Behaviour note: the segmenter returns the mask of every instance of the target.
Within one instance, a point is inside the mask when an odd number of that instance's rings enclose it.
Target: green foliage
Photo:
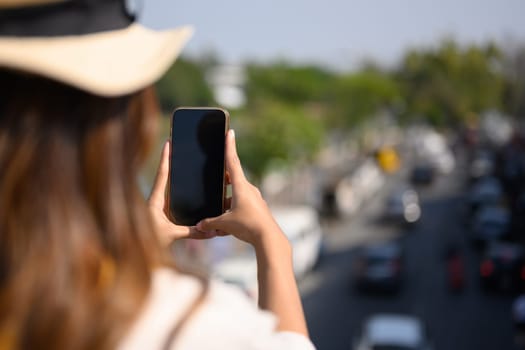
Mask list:
[[[343,134],[357,130],[364,125],[373,125],[373,117],[384,111],[389,112],[401,122],[423,121],[440,126],[454,126],[467,120],[472,116],[489,109],[497,109],[506,106],[509,110],[525,112],[524,51],[517,51],[512,71],[504,71],[509,63],[495,44],[460,46],[450,39],[433,49],[418,49],[407,52],[401,64],[392,71],[383,71],[371,61],[357,72],[337,73],[316,65],[294,65],[283,61],[269,64],[247,64],[246,69],[246,106],[232,115],[232,125],[237,129],[239,152],[244,165],[256,179],[260,179],[272,164],[277,161],[291,164],[314,156],[321,145],[325,132],[336,128]],[[205,79],[206,70],[212,68],[220,61],[212,54],[208,54],[207,58],[197,61],[181,58],[157,84],[158,91],[163,110],[167,112],[180,105],[214,105],[212,93]]]
[[[246,88],[248,100],[252,102],[264,99],[282,101],[288,104],[299,104],[311,101],[321,101],[325,96],[329,86],[335,78],[334,74],[320,67],[312,66],[295,66],[282,62],[271,65],[251,65],[247,66],[248,83]]]
[[[445,41],[437,50],[411,51],[406,55],[402,64],[397,73],[398,80],[402,86],[406,104],[406,108],[403,118],[408,119],[421,118],[437,125],[455,125],[468,119],[472,115],[491,109],[500,107],[503,88],[503,81],[502,74],[498,70],[498,63],[501,57],[499,50],[492,43],[484,47],[472,46],[464,48],[459,47],[454,41]]]
[[[238,145],[240,158],[245,166],[256,180],[260,180],[262,176],[272,163],[276,161],[282,161],[287,164],[311,158],[319,148],[324,132],[321,122],[301,107],[281,104],[276,102],[269,101],[256,110],[251,110],[248,115],[239,116],[236,127],[238,131]]]
[[[335,79],[335,74],[321,68],[313,66],[295,66],[282,62],[274,64],[264,65],[251,64],[247,66],[247,105],[238,117],[239,139],[239,151],[244,165],[256,179],[260,179],[273,162],[280,161],[290,164],[313,157],[319,148],[324,134],[324,126],[320,118],[320,110],[325,108],[323,102],[326,98],[328,87]]]
[[[156,87],[162,110],[169,114],[175,107],[182,106],[208,106],[214,104],[212,92],[205,79],[205,72],[198,63],[184,58],[179,58],[175,63],[156,85]]]
[[[346,129],[350,129],[361,123],[367,118],[372,116],[382,109],[390,109],[399,101],[400,97],[399,87],[393,79],[387,74],[377,71],[364,71],[351,74],[346,74],[339,77],[336,82],[331,88],[331,95],[330,106],[331,112],[330,119],[334,127],[342,127]]]

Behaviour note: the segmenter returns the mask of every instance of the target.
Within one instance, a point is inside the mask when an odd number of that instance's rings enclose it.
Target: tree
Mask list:
[[[488,109],[500,109],[503,89],[503,78],[500,69],[501,54],[498,48],[490,43],[482,47],[473,45],[461,48],[453,40],[446,40],[435,50],[411,51],[406,54],[402,64],[396,75],[402,87],[406,103],[406,109],[403,116],[405,120],[423,119],[435,125],[456,125],[465,121],[472,116]]]
[[[316,66],[296,66],[283,62],[261,65],[251,63],[247,68],[247,81],[246,85],[247,103],[244,109],[238,113],[234,123],[239,135],[239,152],[245,166],[258,182],[275,161],[291,165],[312,157],[317,152],[324,134],[324,125],[321,117],[327,88],[334,79],[334,74]]]
[[[255,181],[260,181],[265,172],[270,168],[273,162],[293,164],[302,160],[310,160],[317,151],[321,143],[324,133],[322,124],[301,107],[282,104],[277,102],[269,102],[256,111],[250,111],[250,115],[245,115],[238,118],[236,127],[239,135],[239,154],[244,166],[249,170]]]
[[[301,104],[314,101],[320,101],[324,100],[328,88],[335,78],[335,74],[316,66],[294,66],[285,62],[279,62],[274,64],[264,65],[260,65],[252,64],[247,67],[248,78],[247,91],[248,101],[252,103],[262,99],[280,101],[287,104]]]
[[[206,106],[214,104],[213,94],[205,78],[205,69],[197,62],[183,58],[179,58],[163,77],[159,81],[156,85],[158,95],[162,110],[166,113],[172,112],[175,107],[184,105],[187,106]]]
[[[351,129],[362,123],[367,118],[373,116],[383,109],[391,109],[397,104],[400,99],[399,87],[393,79],[386,73],[376,70],[365,70],[355,73],[341,75],[330,88],[331,93],[329,102],[330,114],[330,119],[333,127],[341,127],[345,129]]]

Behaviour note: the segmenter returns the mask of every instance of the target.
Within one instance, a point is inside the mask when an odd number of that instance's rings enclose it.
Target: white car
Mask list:
[[[364,203],[365,203],[379,191],[385,182],[384,177],[376,162],[371,159],[368,159],[360,165],[350,174],[344,177],[339,183],[335,189],[335,202],[338,214],[344,216],[348,216],[357,213]]]
[[[360,337],[354,344],[354,350],[388,350],[392,349],[399,350],[430,350],[431,346],[423,324],[418,318],[410,316],[394,314],[379,314],[371,317],[367,320],[363,328],[363,331]]]

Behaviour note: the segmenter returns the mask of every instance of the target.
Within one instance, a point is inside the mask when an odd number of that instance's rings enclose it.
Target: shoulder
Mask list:
[[[199,280],[190,276],[178,273],[170,268],[159,268],[154,271],[149,292],[138,318],[132,326],[118,348],[122,350],[159,349],[163,346],[163,342],[167,339],[169,332],[195,300],[202,291],[203,287]]]
[[[288,332],[275,332],[276,320],[273,314],[260,310],[253,300],[249,299],[240,289],[220,282],[211,280],[203,302],[190,317],[173,343],[173,349],[255,349],[284,349],[288,350],[301,349],[315,349],[309,340],[301,335]],[[179,274],[169,269],[159,269],[154,274],[151,291],[142,314],[123,343],[122,349],[160,349],[168,337],[170,331],[203,291],[203,286],[199,280],[191,276]]]

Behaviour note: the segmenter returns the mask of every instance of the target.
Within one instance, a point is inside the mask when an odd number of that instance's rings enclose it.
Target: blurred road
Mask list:
[[[299,282],[312,340],[319,349],[351,349],[353,340],[358,335],[363,322],[369,315],[382,312],[407,313],[417,315],[427,323],[434,349],[460,350],[473,349],[514,349],[511,319],[511,305],[513,298],[509,295],[488,295],[480,290],[478,280],[478,264],[479,258],[467,240],[465,229],[462,224],[462,176],[457,172],[439,177],[432,186],[421,191],[422,215],[421,221],[410,231],[402,228],[378,223],[377,219],[386,193],[403,182],[404,174],[389,181],[382,192],[377,195],[357,217],[325,223],[324,227],[326,232],[326,249],[319,267]],[[405,251],[405,279],[400,293],[392,296],[369,296],[358,293],[352,286],[352,260],[356,246],[367,242],[387,239],[391,237],[400,237]],[[452,295],[447,288],[445,277],[444,247],[450,241],[459,242],[465,255],[467,278],[466,289],[461,293]]]

